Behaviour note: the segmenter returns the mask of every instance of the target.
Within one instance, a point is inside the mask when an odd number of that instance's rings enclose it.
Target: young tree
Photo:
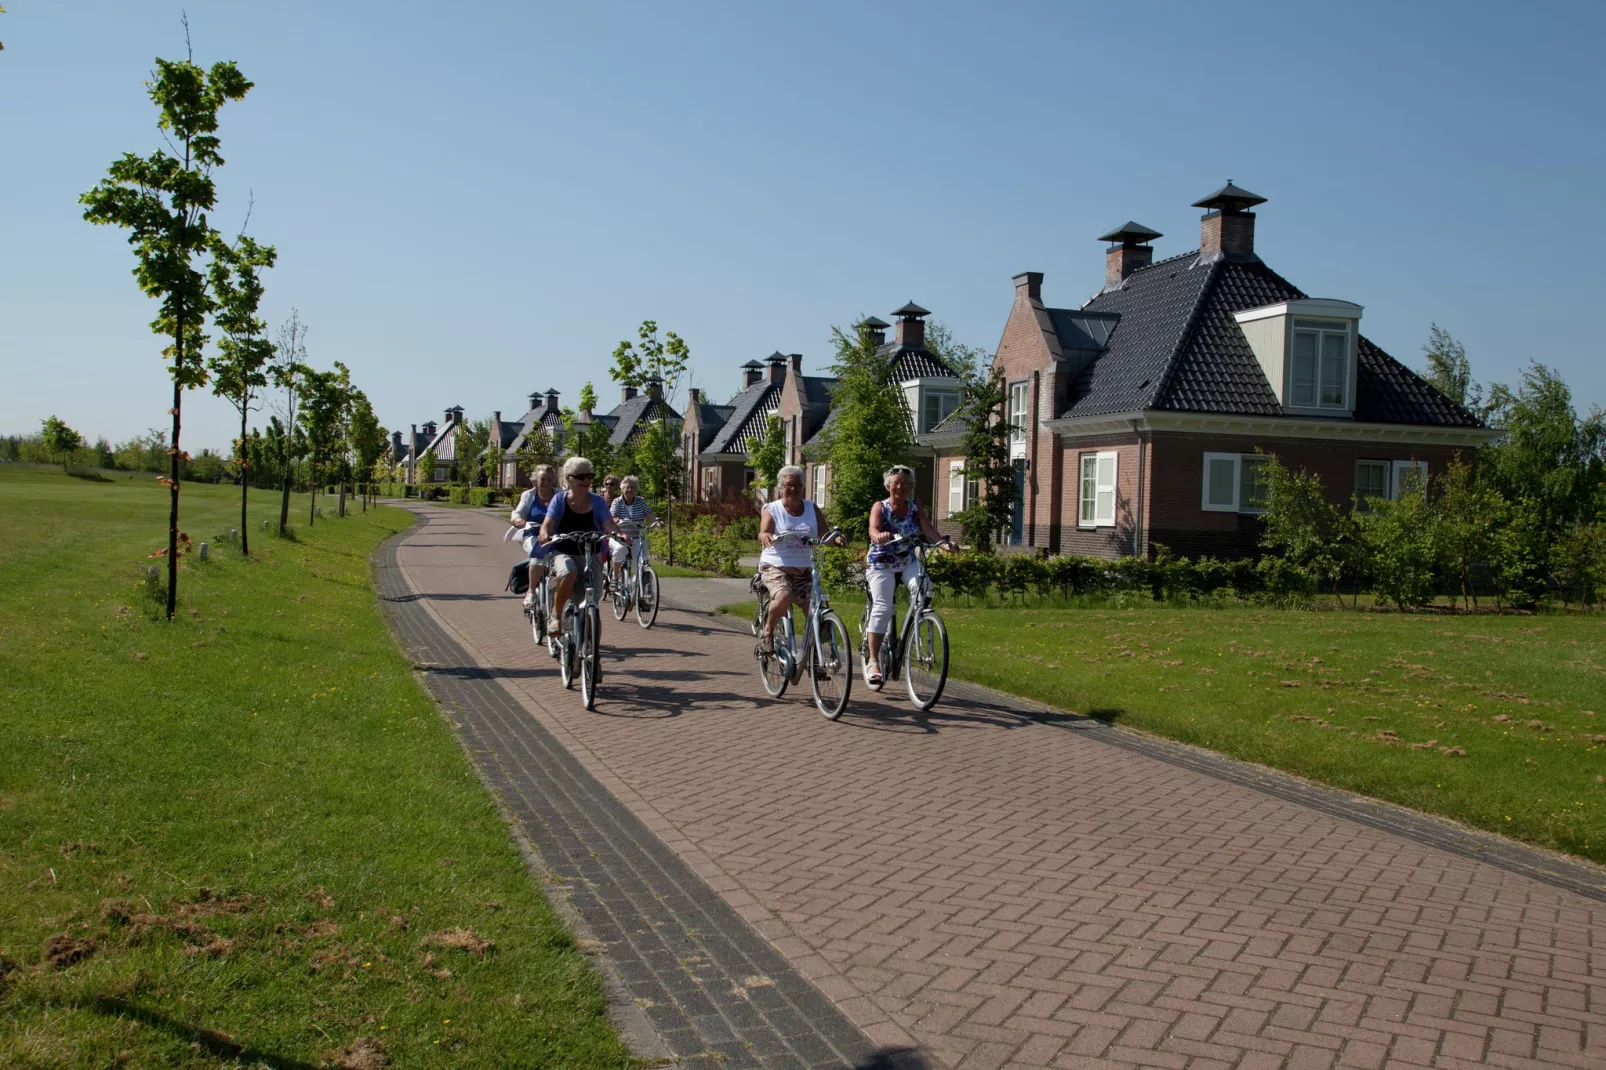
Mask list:
[[[657,434],[636,446],[636,460],[641,468],[652,473],[665,498],[665,528],[668,562],[674,562],[673,495],[678,485],[675,477],[677,436],[669,426],[669,406],[686,371],[690,356],[689,348],[681,337],[671,331],[660,341],[656,321],[644,320],[638,329],[638,343],[622,340],[613,353],[614,366],[609,371],[615,381],[646,391],[656,385],[660,392]],[[643,447],[651,450],[643,454]]]
[[[433,481],[437,458],[434,449],[430,448],[425,450],[418,460],[415,466],[415,479],[420,483],[428,483]]]
[[[305,374],[304,401],[302,412],[302,424],[307,436],[312,483],[314,490],[309,508],[309,524],[315,522],[319,490],[331,464],[343,461],[346,451],[346,419],[351,400],[349,374],[345,366],[337,360],[332,370],[324,372],[308,369]],[[344,472],[337,466],[338,473],[344,487]]]
[[[1413,472],[1405,476],[1399,497],[1395,499],[1371,499],[1371,512],[1357,517],[1360,533],[1367,546],[1379,601],[1392,602],[1402,610],[1427,605],[1433,598],[1435,586],[1435,567],[1442,555],[1438,543],[1439,529],[1421,477]]]
[[[1473,380],[1469,361],[1466,356],[1464,346],[1434,322],[1430,327],[1430,341],[1421,347],[1428,364],[1426,380],[1451,399],[1475,413],[1483,406],[1483,388]]]
[[[521,473],[528,477],[538,465],[557,466],[558,458],[551,436],[543,425],[536,424],[528,432],[518,456],[518,466]]]
[[[1474,609],[1478,605],[1471,572],[1475,566],[1489,562],[1495,553],[1497,533],[1506,526],[1508,506],[1503,496],[1492,485],[1478,480],[1470,466],[1461,461],[1459,453],[1437,481],[1438,493],[1434,511],[1442,566],[1446,574],[1455,577],[1464,601]]]
[[[282,449],[282,492],[279,529],[280,536],[287,534],[294,464],[303,454],[300,448],[304,443],[299,433],[301,428],[300,409],[308,371],[305,340],[308,328],[300,322],[298,310],[292,308],[289,319],[281,325],[271,367],[273,384],[284,393],[279,408],[284,432],[279,439]]]
[[[271,246],[263,246],[242,233],[232,246],[220,240],[214,240],[209,276],[216,304],[214,323],[223,332],[218,354],[209,361],[214,393],[233,404],[240,418],[240,434],[235,443],[235,457],[240,470],[240,524],[241,552],[249,555],[248,495],[249,491],[248,416],[258,395],[268,384],[267,369],[275,349],[265,336],[267,325],[257,314],[264,287],[260,273],[276,263],[276,250]]]
[[[1274,454],[1260,462],[1265,496],[1260,543],[1266,548],[1278,551],[1284,559],[1319,583],[1325,580],[1331,583],[1334,595],[1338,597],[1344,559],[1339,551],[1344,529],[1343,513],[1328,500],[1319,477],[1303,470],[1295,472],[1285,467]]]
[[[1580,420],[1573,406],[1570,390],[1556,371],[1534,361],[1525,371],[1516,391],[1497,383],[1490,391],[1490,423],[1506,431],[1503,441],[1482,451],[1479,466],[1481,475],[1486,475],[1507,500],[1533,516],[1542,546],[1552,546],[1572,522],[1592,520],[1598,496],[1606,484],[1606,416],[1597,410]]]
[[[485,486],[482,455],[489,446],[491,435],[491,427],[488,418],[460,424],[454,435],[454,447],[456,458],[456,479],[471,485]]]
[[[1002,369],[985,367],[977,364],[965,378],[958,418],[964,431],[958,450],[965,455],[964,473],[967,479],[976,481],[982,492],[981,498],[958,513],[963,542],[989,553],[1000,533],[1008,529],[1013,517],[1019,495],[1014,464],[1010,456],[1010,442],[1014,428],[1006,413],[1007,387]]]
[[[71,459],[72,453],[83,446],[83,439],[80,433],[71,428],[57,417],[53,415],[42,422],[41,440],[45,450],[53,458],[59,457],[65,472]]]
[[[212,245],[215,233],[207,221],[217,196],[212,172],[224,163],[217,135],[219,110],[226,102],[241,100],[253,86],[232,62],[218,62],[208,71],[195,64],[191,54],[183,61],[156,60],[157,70],[146,88],[159,113],[158,124],[174,154],[159,148],[147,158],[128,152],[110,166],[107,178],[81,197],[86,221],[127,228],[138,262],[134,274],[143,292],[162,303],[151,329],[171,341],[165,350],[173,386],[172,425],[167,482],[170,494],[166,617],[171,620],[176,612],[181,464],[180,436],[183,391],[206,383],[203,326],[212,304],[206,277],[194,264]]]
[[[757,449],[753,451],[750,460],[757,474],[759,483],[771,498],[778,483],[778,472],[785,464],[786,448],[784,425],[779,416],[772,413],[767,420],[765,434]]]
[[[908,462],[914,443],[912,422],[890,361],[879,354],[871,330],[861,322],[851,337],[835,327],[831,328],[837,358],[832,370],[839,380],[831,401],[835,416],[822,430],[823,452],[831,467],[833,513],[845,530],[858,530],[867,525],[870,508],[885,496],[883,473],[891,464]]]
[[[386,429],[380,425],[369,401],[363,392],[353,388],[350,421],[352,447],[357,456],[357,469],[365,474],[365,488],[363,496],[363,508],[365,512],[368,501],[368,487],[371,483],[377,466],[389,447]]]

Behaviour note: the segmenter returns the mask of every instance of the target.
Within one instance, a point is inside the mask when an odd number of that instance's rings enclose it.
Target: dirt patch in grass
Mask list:
[[[422,947],[450,950],[462,950],[482,959],[495,948],[494,943],[479,936],[471,930],[459,928],[432,933],[420,942]]]
[[[45,940],[43,947],[44,960],[54,969],[63,970],[78,962],[88,958],[96,951],[96,945],[91,939],[75,937],[66,931],[52,935]]]
[[[374,1037],[360,1037],[350,1045],[338,1052],[334,1058],[335,1066],[342,1070],[383,1070],[390,1065],[384,1041]]]

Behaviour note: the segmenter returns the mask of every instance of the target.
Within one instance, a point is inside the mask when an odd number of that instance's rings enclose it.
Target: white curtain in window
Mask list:
[[[952,517],[966,507],[965,496],[966,483],[964,471],[965,462],[961,460],[950,461],[948,488],[949,498],[947,516]]]

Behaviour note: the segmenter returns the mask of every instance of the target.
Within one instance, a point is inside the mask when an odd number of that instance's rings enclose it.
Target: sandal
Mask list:
[[[755,655],[759,657],[769,657],[774,655],[775,649],[773,637],[763,637],[757,645],[755,649]]]

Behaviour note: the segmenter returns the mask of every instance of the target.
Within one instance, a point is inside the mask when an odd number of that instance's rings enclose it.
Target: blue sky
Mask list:
[[[613,4],[286,2],[253,5],[186,0],[198,60],[235,59],[257,88],[223,112],[220,228],[237,227],[253,193],[252,233],[280,249],[264,306],[272,323],[299,307],[315,364],[345,361],[390,428],[435,417],[450,404],[516,419],[529,392],[556,386],[569,402],[587,379],[609,400],[608,354],[648,316],[689,340],[695,383],[721,399],[737,387],[739,363],[775,350],[803,352],[809,371],[828,363],[829,327],[917,300],[970,344],[995,347],[1009,308],[1013,272],[1043,270],[1049,304],[1078,306],[1102,284],[1101,233],[1130,218],[1161,231],[1160,257],[1198,246],[1198,198],[1230,179],[1270,199],[1258,211],[1257,251],[1305,292],[1363,303],[1363,332],[1413,367],[1432,320],[1464,340],[1480,380],[1511,380],[1530,358],[1559,367],[1581,406],[1606,403],[1606,356],[1599,331],[1606,278],[1606,66],[1598,62],[1606,5],[1448,3],[1289,5],[1011,3]],[[119,439],[165,422],[168,386],[121,234],[82,223],[77,198],[122,150],[150,151],[159,141],[141,83],[155,57],[182,53],[178,3],[8,0],[0,56],[0,366],[0,431],[28,431],[53,412],[87,433]],[[186,444],[226,448],[232,410],[208,394],[189,395]]]

